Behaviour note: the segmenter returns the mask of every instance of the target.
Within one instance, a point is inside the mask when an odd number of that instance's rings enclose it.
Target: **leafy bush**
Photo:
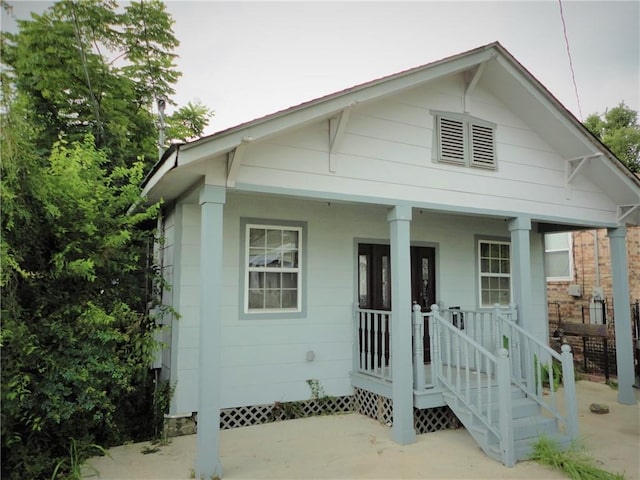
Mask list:
[[[47,162],[41,165],[35,158],[3,156],[2,281],[2,479],[46,478],[62,458],[68,458],[67,447],[72,441],[76,452],[86,452],[84,445],[95,444],[109,445],[131,439],[147,438],[153,434],[151,417],[153,381],[148,368],[156,346],[153,336],[155,320],[145,313],[149,298],[145,254],[153,233],[140,227],[156,215],[157,205],[128,215],[129,208],[138,201],[143,166],[106,170],[107,157],[95,148],[92,136],[71,146],[59,141]]]
[[[534,367],[536,388],[537,390],[538,379],[542,385],[546,387],[551,387],[549,380],[549,373],[551,368],[553,386],[553,391],[557,391],[562,379],[562,364],[552,357],[550,364],[546,364],[539,361],[537,355],[534,353]]]

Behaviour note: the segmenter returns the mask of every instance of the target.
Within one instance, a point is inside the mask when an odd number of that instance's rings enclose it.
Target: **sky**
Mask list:
[[[206,132],[211,133],[374,79],[428,63],[496,41],[500,42],[564,105],[581,121],[594,112],[601,113],[623,101],[636,111],[640,110],[640,5],[639,1],[518,1],[408,1],[337,1],[253,1],[165,1],[168,11],[174,19],[174,32],[179,41],[177,67],[182,73],[172,100],[180,106],[197,99],[216,112]],[[24,19],[30,11],[42,11],[47,2],[7,0],[14,5],[14,16]],[[578,96],[574,87],[560,10],[561,4],[563,12]],[[11,21],[3,11],[3,28],[10,29]]]

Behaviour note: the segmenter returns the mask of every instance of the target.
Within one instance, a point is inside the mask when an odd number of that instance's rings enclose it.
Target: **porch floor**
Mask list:
[[[391,384],[392,383],[390,367],[387,367],[371,369],[357,373],[361,375],[366,376]],[[430,364],[424,364],[425,390],[432,389],[435,387],[433,376],[432,365]],[[483,385],[486,384],[487,375],[474,369],[469,369],[469,376],[472,387],[473,387],[477,380],[478,374]],[[443,374],[448,376],[450,372],[455,376],[455,369],[447,365],[443,365]],[[460,375],[464,378],[467,374],[466,368],[460,368]],[[493,374],[491,377],[491,384],[496,386],[495,377]]]
[[[351,377],[352,386],[380,395],[387,398],[392,398],[392,381],[390,378],[390,367],[386,367],[353,373]],[[424,364],[425,385],[425,389],[421,391],[414,390],[414,406],[419,409],[424,409],[440,407],[447,405],[442,394],[446,391],[446,387],[435,385],[433,379],[432,364]],[[483,373],[478,374],[475,370],[469,369],[469,376],[472,388],[476,385],[479,379],[484,386],[487,382],[487,375]],[[463,379],[467,376],[466,369],[461,369],[460,374]],[[450,367],[445,365],[443,368],[443,373],[448,375]],[[491,385],[498,385],[492,375],[491,380]]]

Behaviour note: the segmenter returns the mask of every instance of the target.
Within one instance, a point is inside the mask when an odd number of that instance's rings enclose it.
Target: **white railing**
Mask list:
[[[453,325],[460,329],[469,337],[487,349],[493,351],[500,346],[499,339],[498,322],[495,321],[495,310],[486,310],[480,311],[459,309],[458,307],[440,310],[440,314],[447,319]],[[501,310],[501,315],[509,319],[515,314],[515,310]]]
[[[497,394],[488,387],[491,382],[507,392],[513,383],[564,426],[572,439],[577,437],[577,407],[572,353],[568,345],[563,345],[561,355],[516,323],[518,313],[513,305],[507,310],[495,305],[493,311],[479,311],[451,309],[440,311],[436,304],[430,312],[421,312],[419,306],[415,304],[413,315],[413,362],[414,390],[419,391],[426,389],[423,346],[428,341],[431,353],[431,377],[433,383],[444,385],[461,395],[461,399],[495,434],[504,439],[508,432],[500,432],[513,421],[490,418],[495,413],[479,411],[481,403],[510,402],[510,395],[506,393],[503,399],[491,398]],[[360,309],[355,307],[354,371],[390,381],[393,357],[391,349],[391,315],[389,311]],[[500,384],[499,380],[504,374],[508,380]],[[499,428],[490,427],[497,419]],[[473,389],[478,391],[478,396],[470,395]],[[559,390],[560,378],[564,388]],[[504,359],[498,354],[504,350]],[[564,395],[564,402],[559,401]]]
[[[513,384],[520,388],[527,396],[535,401],[545,410],[565,426],[567,435],[574,440],[577,436],[578,428],[577,406],[573,360],[570,345],[563,345],[560,354],[518,325],[513,321],[516,317],[514,307],[509,313],[495,306],[493,316],[496,322],[499,335],[498,342],[510,352],[512,379]],[[564,395],[563,413],[560,409],[560,395]],[[560,382],[564,388],[559,390]]]
[[[391,380],[391,370],[392,356],[391,347],[391,315],[389,311],[356,308],[354,314],[355,323],[354,330],[356,338],[354,345],[354,371],[386,380]]]
[[[495,355],[466,332],[467,327],[458,322],[452,322],[452,317],[445,312],[441,314],[437,305],[432,306],[431,312],[421,313],[419,305],[415,305],[413,322],[414,330],[414,371],[415,389],[421,388],[420,377],[424,383],[424,377],[419,375],[418,370],[422,371],[420,360],[421,330],[425,318],[428,322],[431,342],[431,361],[432,375],[436,382],[444,386],[456,396],[458,401],[478,419],[488,430],[494,434],[500,446],[505,464],[512,465],[515,461],[511,407],[511,396],[510,365],[507,350],[500,348]]]

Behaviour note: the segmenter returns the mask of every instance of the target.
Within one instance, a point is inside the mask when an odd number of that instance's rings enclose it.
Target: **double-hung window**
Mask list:
[[[451,163],[480,168],[495,169],[497,164],[496,159],[495,133],[496,124],[464,114],[432,111],[435,119],[434,159],[439,162]]]
[[[572,279],[571,233],[567,232],[545,234],[545,264],[547,280],[554,281],[566,281]]]
[[[511,251],[509,242],[498,241],[480,240],[478,246],[480,298],[481,307],[490,307],[497,303],[501,305],[506,306],[511,303],[511,263],[510,257]]]
[[[253,224],[247,224],[245,242],[246,246],[245,309],[245,313],[268,312],[301,312],[301,250],[303,229],[301,227]]]

